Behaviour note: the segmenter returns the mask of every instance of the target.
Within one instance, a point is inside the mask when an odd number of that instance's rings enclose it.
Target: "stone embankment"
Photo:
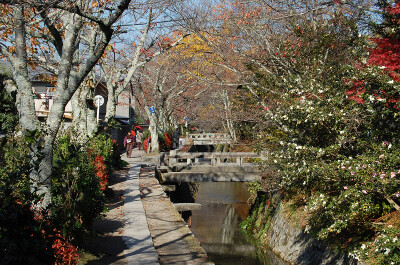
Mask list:
[[[296,228],[287,221],[283,214],[282,207],[279,206],[272,218],[270,226],[268,230],[267,237],[268,246],[274,252],[287,261],[294,264],[304,264],[311,265],[309,264],[322,265],[353,265],[360,264],[354,259],[350,257],[336,253],[318,241],[310,237],[310,235],[304,233],[302,229]]]

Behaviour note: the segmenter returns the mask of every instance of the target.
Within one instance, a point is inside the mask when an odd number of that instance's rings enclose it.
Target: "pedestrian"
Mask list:
[[[134,140],[133,143],[132,148],[135,148],[136,146],[136,130],[132,129],[131,130],[131,135],[132,135]]]
[[[135,130],[134,131],[132,128],[131,133],[134,137],[136,137],[136,133]]]
[[[175,128],[173,132],[173,149],[178,149],[179,147],[179,138],[180,134],[178,126],[175,126]]]
[[[132,152],[132,150],[134,146],[135,142],[135,138],[132,134],[130,130],[126,136],[125,136],[123,144],[126,149],[126,154],[130,159]]]
[[[136,135],[136,142],[138,146],[138,150],[141,150],[142,146],[142,141],[143,133],[140,131],[138,131]]]

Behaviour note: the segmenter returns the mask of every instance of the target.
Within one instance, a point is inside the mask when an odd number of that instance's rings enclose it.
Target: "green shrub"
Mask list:
[[[42,215],[43,218],[39,218],[32,210],[31,203],[34,198],[30,190],[29,171],[30,173],[29,156],[29,150],[23,137],[15,137],[9,136],[5,144],[0,151],[1,155],[0,164],[0,264],[54,264],[55,258],[55,254],[52,248],[54,236],[49,238],[53,233],[54,228],[49,221],[44,219],[46,215]]]
[[[244,221],[240,224],[242,228],[246,233],[250,233],[252,238],[257,242],[264,244],[266,235],[270,225],[270,221],[274,213],[275,209],[270,203],[270,199],[265,196],[267,195],[261,195],[257,197],[255,202],[253,205],[251,213],[249,217]]]
[[[105,196],[100,186],[99,174],[103,175],[120,165],[121,161],[118,150],[107,136],[102,135],[97,138],[91,140],[89,147],[83,147],[71,142],[68,137],[60,137],[56,142],[54,148],[52,183],[52,202],[47,212],[43,211],[39,214],[38,210],[32,211],[32,201],[39,201],[31,191],[31,184],[29,176],[32,165],[28,146],[24,137],[15,137],[9,136],[0,151],[0,264],[54,264],[54,262],[63,263],[66,258],[76,262],[76,248],[69,243],[70,239],[77,244],[82,236],[90,227],[94,220],[104,210],[105,202]]]
[[[109,175],[112,171],[120,169],[124,167],[124,165],[119,152],[118,144],[110,138],[109,134],[103,133],[98,135],[97,135],[89,140],[88,144],[88,148],[94,150],[96,154],[102,156],[106,164]]]
[[[4,78],[3,74],[0,74],[0,131],[2,131],[10,133],[14,131],[18,123],[18,118],[17,109],[15,105],[15,100],[16,95],[15,91],[12,96],[8,93],[4,87],[4,83],[3,82]]]
[[[55,259],[52,247],[53,242],[52,238],[47,236],[53,233],[53,227],[47,222],[36,218],[28,203],[23,202],[17,197],[13,196],[13,190],[2,186],[0,192],[0,263],[5,265],[8,264],[54,264]]]
[[[61,137],[55,145],[53,170],[54,170],[53,178],[52,211],[54,214],[54,221],[56,225],[62,231],[63,235],[70,235],[75,239],[79,240],[83,233],[89,229],[94,219],[104,210],[105,202],[105,197],[103,192],[100,188],[100,181],[96,174],[94,166],[90,160],[92,157],[86,150],[80,149],[71,143],[67,137]]]

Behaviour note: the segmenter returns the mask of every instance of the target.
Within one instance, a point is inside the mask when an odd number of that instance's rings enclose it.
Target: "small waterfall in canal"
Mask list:
[[[272,252],[267,254],[261,252],[253,245],[250,242],[240,228],[240,223],[247,218],[251,206],[248,201],[250,195],[247,189],[246,184],[238,182],[201,182],[195,199],[195,203],[199,203],[203,206],[198,210],[192,210],[191,213],[185,212],[184,216],[192,231],[196,238],[200,241],[201,245],[206,251],[210,259],[216,264],[227,264],[231,265],[238,264],[247,265],[264,264],[273,264],[282,265],[287,263],[279,260]]]

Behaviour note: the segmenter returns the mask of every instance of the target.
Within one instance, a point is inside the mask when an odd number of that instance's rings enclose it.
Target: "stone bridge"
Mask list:
[[[232,144],[233,140],[232,139],[228,133],[200,133],[196,134],[188,134],[187,137],[189,141],[191,141],[193,145],[207,145],[228,144]]]
[[[161,159],[161,165],[158,169],[161,178],[163,182],[197,182],[220,181],[229,181],[246,182],[261,179],[261,176],[258,164],[256,162],[264,158],[259,154],[248,152],[196,152],[192,153],[182,152],[173,149],[169,154],[165,154]]]

